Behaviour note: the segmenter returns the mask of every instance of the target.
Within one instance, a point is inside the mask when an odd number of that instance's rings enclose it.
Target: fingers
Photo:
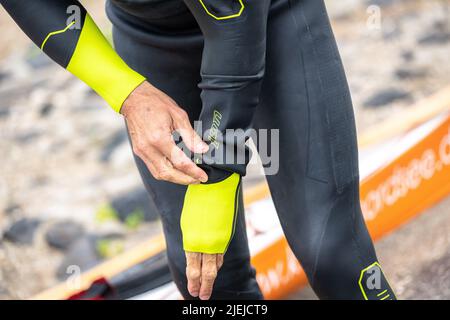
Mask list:
[[[183,141],[186,145],[189,150],[195,153],[203,153],[207,152],[209,148],[208,146],[195,131],[192,127],[187,114],[183,109],[177,107],[172,113],[173,122],[175,130],[180,134],[183,139]]]
[[[174,130],[178,130],[187,147],[196,153],[202,153],[207,151],[208,147],[193,130],[186,112],[179,107],[170,97],[145,82],[136,89],[126,102],[122,108],[126,119],[134,151],[146,164],[153,176],[157,179],[185,185],[206,182],[208,178],[207,174],[192,161],[175,143],[172,136]]]
[[[188,284],[188,290],[192,297],[199,297],[201,276],[202,254],[200,253],[186,252],[186,273]]]
[[[135,150],[135,152],[144,162],[148,168],[153,177],[157,180],[170,182],[183,185],[197,184],[201,182],[200,181],[180,171],[173,167],[172,163],[163,155],[152,147],[147,147],[145,151]]]
[[[166,136],[160,139],[156,144],[160,152],[167,157],[176,169],[193,178],[197,180],[203,182],[207,182],[208,178],[207,174],[190,159],[175,143],[171,136]]]
[[[211,296],[218,271],[223,266],[223,254],[206,254],[190,252],[186,252],[186,273],[188,284],[188,290],[192,297],[198,297],[202,300],[208,300]]]
[[[217,257],[217,270],[220,270],[223,264],[224,260],[224,254],[218,254]]]
[[[133,145],[134,152],[146,163],[153,176],[158,180],[162,180],[185,185],[194,184],[201,182],[206,182],[208,178],[207,174],[200,168],[189,158],[184,153],[174,142],[170,128],[166,127],[158,127],[146,139],[131,133],[131,128],[129,128],[130,134],[134,138]],[[150,167],[148,163],[152,164]]]
[[[217,276],[218,271],[217,264],[217,255],[203,254],[202,260],[201,283],[200,291],[199,296],[201,300],[208,300],[211,296],[213,288],[214,283]]]
[[[153,175],[157,180],[170,182],[183,185],[198,184],[200,183],[200,181],[188,175],[173,167],[172,163],[163,155],[156,165],[156,171]]]

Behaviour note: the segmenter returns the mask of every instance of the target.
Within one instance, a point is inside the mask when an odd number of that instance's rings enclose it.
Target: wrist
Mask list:
[[[151,84],[146,81],[144,81],[135,88],[124,101],[120,110],[120,114],[121,114],[126,118],[129,116],[133,109],[134,109],[139,105],[139,101],[141,101],[143,96],[148,96],[150,91],[151,92],[155,89]]]
[[[120,57],[113,49],[93,21],[89,15],[87,15],[78,41],[69,63],[66,69],[90,86],[95,91],[117,112],[120,112],[124,102],[133,90],[145,81],[145,77],[131,69]]]

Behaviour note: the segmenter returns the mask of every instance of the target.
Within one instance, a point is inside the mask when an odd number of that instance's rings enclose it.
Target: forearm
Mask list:
[[[205,40],[201,73],[202,77],[201,83],[203,107],[200,117],[204,137],[211,145],[211,152],[202,159],[205,165],[213,170],[209,170],[210,176],[219,178],[228,172],[235,172],[241,175],[245,175],[245,168],[248,161],[248,150],[245,146],[248,131],[252,126],[252,120],[255,109],[259,101],[260,90],[265,68],[266,38],[267,22],[270,0],[249,1],[245,0],[224,0],[220,1],[204,0],[185,0],[201,28]],[[238,130],[232,134],[228,129]],[[216,171],[226,172],[221,174]]]
[[[189,185],[185,198],[181,219],[184,249],[189,252],[199,252],[211,254],[224,254],[233,237],[241,187],[241,176],[245,174],[249,151],[245,145],[255,109],[258,104],[265,67],[267,20],[270,0],[184,0],[198,22],[204,36],[204,48],[201,72],[202,78],[200,85],[203,106],[200,118],[204,138],[210,145],[210,150],[207,155],[202,157],[201,167],[207,171],[209,179],[205,185]],[[238,130],[233,134],[229,134],[230,129]]]
[[[20,27],[36,45],[40,47],[50,58],[82,80],[106,100],[115,111],[119,112],[123,103],[131,92],[146,79],[128,67],[124,61],[117,55],[88,14],[78,1],[68,0],[0,0],[2,5]]]

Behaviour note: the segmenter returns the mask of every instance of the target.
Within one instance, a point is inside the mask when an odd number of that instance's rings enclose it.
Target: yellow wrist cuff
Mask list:
[[[237,173],[234,173],[223,181],[211,184],[190,185],[185,196],[184,204],[181,216],[181,226],[183,237],[183,242],[184,250],[190,252],[197,252],[211,254],[220,254],[225,253],[233,236],[237,217],[241,178]]]
[[[107,103],[117,112],[120,112],[123,103],[134,89],[142,83],[145,79],[144,77],[130,68],[119,56],[111,46],[93,21],[91,17],[87,15],[76,47],[72,57],[67,67],[68,70],[87,84],[108,102]]]

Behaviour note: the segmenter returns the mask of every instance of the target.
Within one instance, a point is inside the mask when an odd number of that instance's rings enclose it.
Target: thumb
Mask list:
[[[208,151],[209,147],[201,138],[195,131],[192,127],[187,116],[179,116],[174,118],[174,127],[176,131],[180,134],[186,146],[191,152],[196,153],[200,153],[202,154]]]

